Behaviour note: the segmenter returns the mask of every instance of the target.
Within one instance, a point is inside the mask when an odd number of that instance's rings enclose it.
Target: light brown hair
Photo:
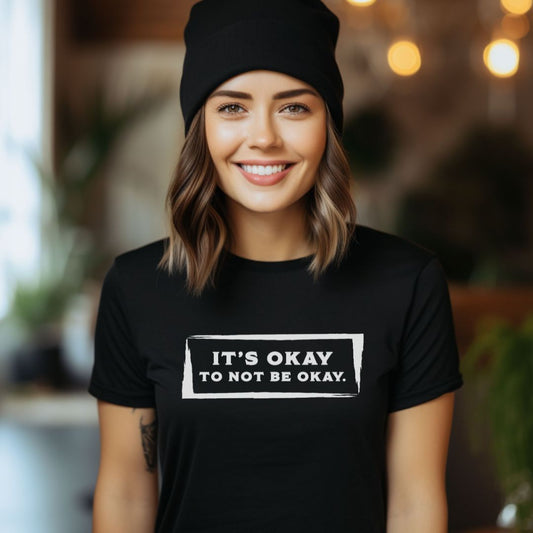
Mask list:
[[[158,265],[170,274],[180,271],[186,273],[186,290],[198,297],[209,283],[214,288],[218,270],[226,251],[232,248],[232,239],[226,219],[225,194],[216,184],[216,170],[209,152],[205,133],[203,105],[195,116],[186,137],[166,195],[165,206],[169,228],[169,237],[165,241],[165,252]],[[306,235],[308,242],[316,252],[308,268],[315,281],[331,263],[339,264],[348,250],[349,242],[355,230],[356,208],[350,192],[351,173],[346,153],[326,104],[327,128],[327,137],[325,150],[318,168],[316,183],[306,194]]]

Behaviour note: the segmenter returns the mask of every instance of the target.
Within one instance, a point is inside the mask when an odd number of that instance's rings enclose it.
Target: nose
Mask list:
[[[248,124],[249,128],[248,135],[248,143],[250,147],[255,146],[264,149],[274,146],[279,146],[281,139],[276,122],[274,118],[267,109],[262,109],[255,112]]]

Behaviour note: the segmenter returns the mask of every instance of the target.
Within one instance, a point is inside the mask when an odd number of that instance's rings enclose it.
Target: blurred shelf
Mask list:
[[[98,424],[97,405],[96,400],[85,391],[60,393],[52,392],[33,392],[29,393],[5,392],[0,398],[0,417],[3,423],[11,422],[34,425],[71,426],[93,426]]]
[[[464,353],[476,335],[476,329],[481,318],[489,316],[502,318],[515,325],[519,325],[533,310],[533,287],[527,286],[491,287],[471,286],[450,281],[449,286],[450,296],[453,312],[456,336],[460,354]]]

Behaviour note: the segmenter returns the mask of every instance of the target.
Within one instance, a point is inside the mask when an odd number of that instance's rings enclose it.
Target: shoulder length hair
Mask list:
[[[157,266],[165,270],[171,275],[176,272],[186,272],[186,291],[199,297],[208,284],[215,288],[218,271],[227,250],[232,248],[233,240],[226,219],[225,194],[216,184],[216,170],[208,149],[204,124],[204,105],[194,117],[184,143],[166,195],[165,204],[166,219],[169,227],[169,237],[165,241],[165,251]],[[325,150],[318,169],[316,183],[306,194],[306,239],[316,252],[307,270],[316,281],[331,263],[339,264],[347,252],[356,224],[356,207],[351,194],[351,174],[347,156],[326,103],[327,127],[327,137]]]

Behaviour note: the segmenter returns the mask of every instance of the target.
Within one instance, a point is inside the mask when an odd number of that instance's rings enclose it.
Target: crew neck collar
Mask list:
[[[229,265],[247,270],[251,270],[267,272],[280,272],[293,270],[304,269],[310,264],[315,254],[288,260],[276,261],[265,261],[249,259],[235,254],[227,250],[226,253],[226,259]]]

